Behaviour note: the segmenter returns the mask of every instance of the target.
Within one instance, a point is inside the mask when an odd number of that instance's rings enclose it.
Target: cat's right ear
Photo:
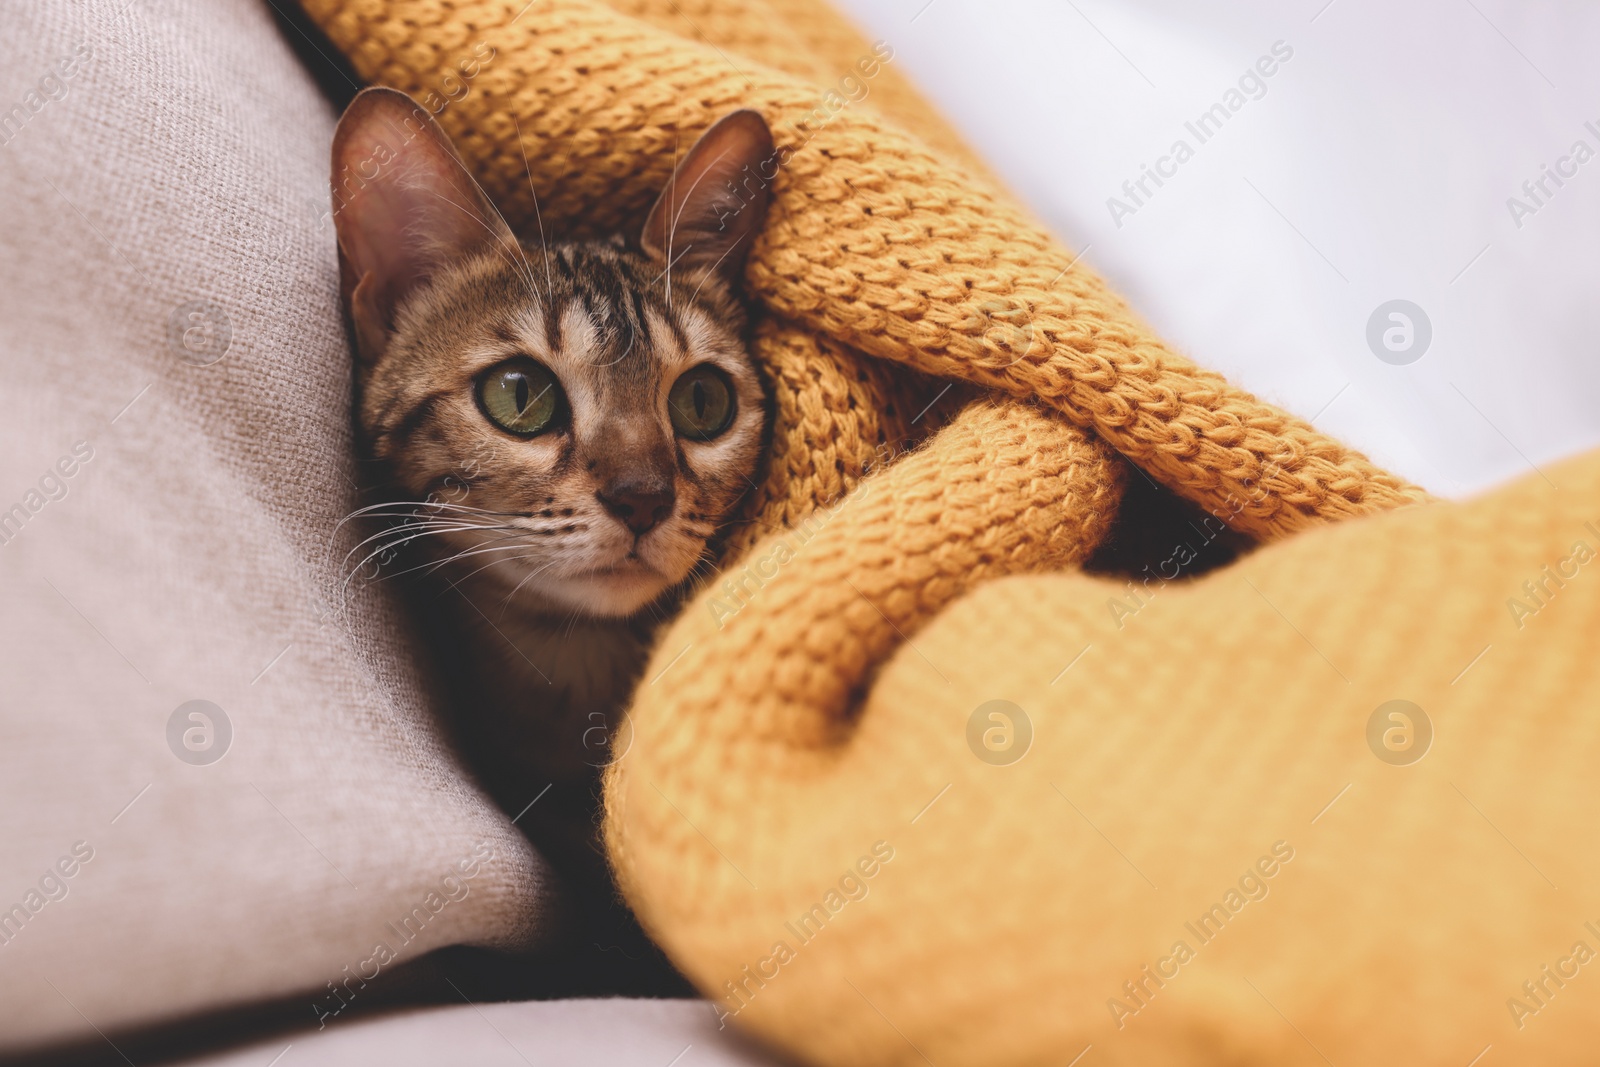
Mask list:
[[[448,264],[473,252],[516,243],[515,238],[463,164],[447,136],[425,109],[399,90],[370,87],[356,96],[339,121],[332,147],[332,203],[339,250],[342,296],[350,317],[358,359],[369,364],[383,353],[395,323],[395,314],[406,298]]]
[[[677,167],[648,216],[640,241],[643,251],[660,262],[674,268],[710,267],[731,279],[739,276],[745,259],[763,225],[770,198],[769,188],[778,162],[770,129],[760,113],[744,108],[724,116],[700,137]]]

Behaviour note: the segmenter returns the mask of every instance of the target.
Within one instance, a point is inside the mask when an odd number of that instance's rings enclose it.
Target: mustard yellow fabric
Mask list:
[[[1210,509],[1250,496],[1231,524],[1246,533],[1269,538],[1332,518],[1369,513],[1422,497],[1421,493],[1295,417],[1267,405],[1167,348],[1103,282],[984,176],[955,138],[906,87],[892,61],[815,0],[630,0],[616,7],[586,0],[304,0],[307,11],[366,78],[409,91],[431,108],[512,224],[529,233],[537,223],[568,234],[605,234],[638,227],[682,151],[717,118],[736,107],[756,107],[769,119],[779,151],[771,215],[747,267],[747,285],[770,319],[757,351],[778,379],[780,457],[810,456],[810,446],[840,449],[832,473],[793,477],[783,499],[766,483],[753,499],[754,527],[827,503],[859,478],[881,445],[916,438],[922,409],[943,387],[928,388],[926,374],[979,384],[1005,396],[1038,400],[1062,416],[1062,434],[1088,428],[1163,484]],[[842,91],[848,76],[867,87],[860,105]],[[891,362],[892,373],[858,359],[862,352]],[[819,376],[792,394],[787,383]],[[847,392],[838,378],[861,382]]]
[[[1018,513],[989,521],[989,495],[936,464],[933,448],[873,476],[730,617],[716,618],[704,596],[666,634],[632,711],[637,740],[608,779],[608,841],[628,898],[675,960],[742,1025],[813,1064],[1056,1064],[1179,1065],[1467,1064],[1489,1047],[1481,1064],[1592,1064],[1600,987],[1600,851],[1594,847],[1600,731],[1600,453],[1571,461],[1470,503],[1432,503],[1297,534],[1194,581],[1134,583],[1073,573],[1012,575],[960,594],[1000,560],[1024,570],[1056,519],[1011,485],[1025,473],[1000,467]],[[993,700],[1011,701],[1031,723],[1032,745],[1010,766],[978,759],[969,722]],[[961,438],[970,455],[1012,455],[1015,440],[991,427]],[[759,562],[775,552],[777,535],[745,557]],[[1416,705],[1403,720],[1383,711],[1394,700]]]
[[[607,838],[620,885],[647,928],[734,1024],[814,1064],[1073,1064],[1582,1063],[1599,993],[1600,903],[1588,835],[1597,688],[1591,640],[1600,617],[1600,457],[1585,457],[1468,504],[1439,504],[1347,448],[1170,351],[1092,273],[1027,217],[869,43],[812,0],[305,0],[312,16],[365,76],[429,103],[514,225],[593,234],[637,226],[682,149],[726,110],[753,105],[769,118],[781,153],[771,218],[746,271],[777,412],[772,455],[715,577],[665,633],[632,710],[633,743],[607,775]],[[1148,476],[1214,516],[1174,536],[1173,554],[1131,582],[1073,572],[1112,530],[1124,484]],[[1229,567],[1189,582],[1192,553],[1225,525],[1271,544]]]

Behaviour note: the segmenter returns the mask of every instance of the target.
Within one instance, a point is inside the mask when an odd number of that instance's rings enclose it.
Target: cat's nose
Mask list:
[[[609,512],[620,520],[635,534],[643,534],[665,520],[671,513],[675,500],[675,494],[671,485],[628,483],[607,487],[597,492],[596,496]]]

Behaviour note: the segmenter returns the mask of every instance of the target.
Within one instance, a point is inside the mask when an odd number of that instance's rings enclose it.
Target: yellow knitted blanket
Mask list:
[[[1167,349],[1100,280],[1011,201],[898,75],[890,43],[869,43],[814,0],[307,0],[306,10],[365,78],[409,91],[433,110],[510,219],[572,234],[637,227],[682,149],[727,110],[761,109],[781,150],[771,217],[746,271],[777,409],[772,455],[718,576],[666,632],[632,710],[634,743],[607,776],[607,839],[620,884],[643,923],[732,1022],[814,1064],[1204,1064],[1586,1062],[1578,1040],[1600,997],[1584,968],[1600,945],[1597,863],[1580,834],[1596,796],[1582,784],[1600,741],[1579,715],[1600,690],[1583,637],[1600,621],[1600,581],[1585,572],[1600,539],[1600,457],[1585,458],[1471,504],[1395,508],[1425,496],[1324,435]],[[1072,574],[1111,529],[1131,465],[1210,514],[1136,581]],[[1191,555],[1225,525],[1274,545],[1189,583]]]

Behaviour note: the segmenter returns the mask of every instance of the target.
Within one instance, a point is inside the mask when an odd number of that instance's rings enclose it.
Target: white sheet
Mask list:
[[[720,1027],[712,1006],[701,1001],[616,998],[474,1004],[416,1008],[338,1025],[281,1034],[238,1048],[183,1061],[187,1067],[262,1067],[282,1063],[282,1067],[346,1067],[358,1064],[382,1064],[386,1067],[434,1067],[439,1064],[470,1064],[476,1067],[555,1067],[580,1064],[614,1067],[756,1067],[776,1063],[729,1029]]]
[[[1600,44],[1600,10],[1581,5],[1482,0],[1243,2],[1019,0],[993,5],[955,0],[841,0],[873,37],[889,40],[900,63],[1057,234],[1118,286],[1165,337],[1182,351],[1363,449],[1376,460],[1442,494],[1461,495],[1600,443],[1600,367],[1593,339],[1600,324],[1600,157],[1562,167],[1576,174],[1533,199],[1522,189],[1582,142],[1600,154],[1600,74],[1588,58]],[[1394,366],[1374,356],[1365,334],[1377,306],[1395,298],[1415,302],[1432,322],[1432,343],[1416,362]],[[1186,128],[1280,40],[1293,54],[1203,144]],[[1121,189],[1183,138],[1194,157],[1163,165],[1173,176],[1136,203]],[[1114,195],[1136,210],[1115,221],[1107,201]],[[1513,195],[1533,210],[1512,215]]]

